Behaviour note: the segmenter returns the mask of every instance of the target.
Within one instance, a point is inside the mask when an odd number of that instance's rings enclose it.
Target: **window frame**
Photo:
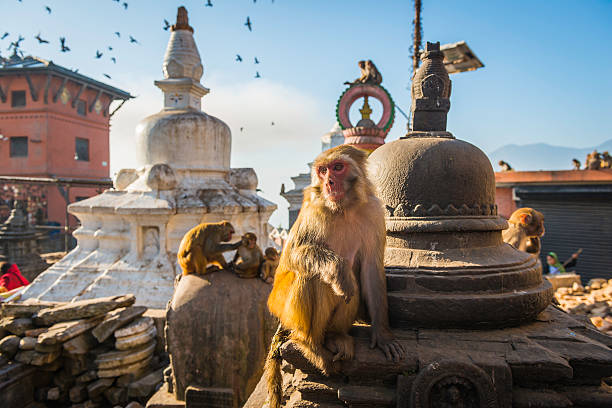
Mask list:
[[[80,137],[75,137],[75,160],[89,162],[90,160],[90,143],[89,139]],[[79,153],[79,141],[83,141],[86,142],[87,150],[86,157],[82,157]]]
[[[29,155],[29,138],[26,136],[11,136],[9,139],[9,157],[12,158],[27,158]],[[17,149],[15,145],[18,140],[22,141],[25,140],[25,154],[17,154]]]

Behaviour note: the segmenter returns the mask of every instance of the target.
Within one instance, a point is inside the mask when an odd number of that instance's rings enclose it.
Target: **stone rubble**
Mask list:
[[[163,370],[168,363],[167,358],[157,345],[158,341],[156,322],[149,316],[143,316],[147,311],[147,307],[133,306],[136,298],[132,295],[123,295],[68,303],[32,302],[2,304],[0,312],[0,374],[6,373],[9,378],[13,370],[17,375],[30,367],[35,370],[31,376],[40,378],[34,384],[29,406],[44,407],[99,408],[110,407],[141,407],[163,382]],[[0,397],[0,406],[7,402]]]
[[[561,287],[557,289],[554,296],[562,309],[570,314],[587,316],[595,327],[602,332],[608,335],[612,336],[612,279],[608,280],[604,279],[591,279],[586,287],[574,282],[572,287]]]

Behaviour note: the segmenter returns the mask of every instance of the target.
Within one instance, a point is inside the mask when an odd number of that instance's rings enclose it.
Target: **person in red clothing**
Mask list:
[[[0,262],[0,293],[12,290],[29,284],[29,282],[21,273],[18,268],[16,264],[12,264],[7,262]]]

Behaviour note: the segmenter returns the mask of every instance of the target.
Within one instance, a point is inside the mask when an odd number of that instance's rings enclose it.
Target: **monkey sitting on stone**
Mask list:
[[[303,205],[282,252],[268,304],[271,313],[280,319],[280,324],[272,342],[265,366],[270,408],[280,408],[282,397],[281,359],[279,348],[287,338],[292,340],[306,358],[326,376],[338,371],[338,361],[352,359],[354,355],[354,341],[349,332],[360,310],[368,315],[361,317],[371,322],[370,347],[378,347],[389,360],[398,361],[404,356],[405,351],[401,343],[396,340],[389,327],[384,255],[386,236],[385,218],[383,207],[366,175],[366,153],[349,145],[341,145],[320,154],[312,165],[311,184],[304,192]]]
[[[360,60],[358,63],[361,73],[360,77],[351,82],[347,81],[343,83],[347,85],[366,84],[370,84],[379,85],[382,81],[382,76],[374,64],[371,60]]]
[[[260,277],[267,283],[271,283],[273,282],[276,269],[279,263],[279,257],[278,253],[275,248],[271,247],[267,247],[265,251],[264,261],[261,266],[260,273]]]
[[[545,234],[544,221],[544,215],[540,212],[531,208],[526,207],[515,210],[508,221],[510,227],[502,232],[503,241],[511,245],[518,250],[534,254],[538,257],[541,249],[540,238]]]
[[[219,270],[218,268],[227,269],[228,266],[222,253],[228,251],[237,249],[242,243],[224,244],[220,242],[227,242],[231,240],[232,234],[236,233],[230,222],[226,221],[222,221],[217,223],[202,223],[188,231],[184,236],[180,244],[179,249],[177,254],[178,262],[182,269],[182,274],[186,275],[195,273],[201,275]],[[215,265],[208,268],[210,264]]]
[[[581,162],[575,158],[573,159],[572,160],[573,166],[573,170],[580,170],[581,166]]]
[[[257,238],[254,233],[248,232],[242,236],[242,240],[240,246],[239,246],[234,258],[233,263],[234,272],[241,278],[254,278],[258,276],[261,264],[265,261],[261,250],[257,243]]]
[[[608,169],[612,168],[612,157],[609,153],[608,151],[604,151],[601,155],[601,163],[600,168],[604,169]]]
[[[514,169],[506,162],[502,160],[501,159],[498,163],[498,164],[501,168],[502,173],[503,172],[514,171]]]

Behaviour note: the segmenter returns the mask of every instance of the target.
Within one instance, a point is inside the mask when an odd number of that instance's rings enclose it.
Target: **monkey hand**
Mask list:
[[[370,348],[379,347],[386,356],[387,360],[397,362],[404,358],[405,352],[403,345],[396,340],[394,336],[388,328],[380,329],[376,329],[372,326],[372,332],[371,337]]]

